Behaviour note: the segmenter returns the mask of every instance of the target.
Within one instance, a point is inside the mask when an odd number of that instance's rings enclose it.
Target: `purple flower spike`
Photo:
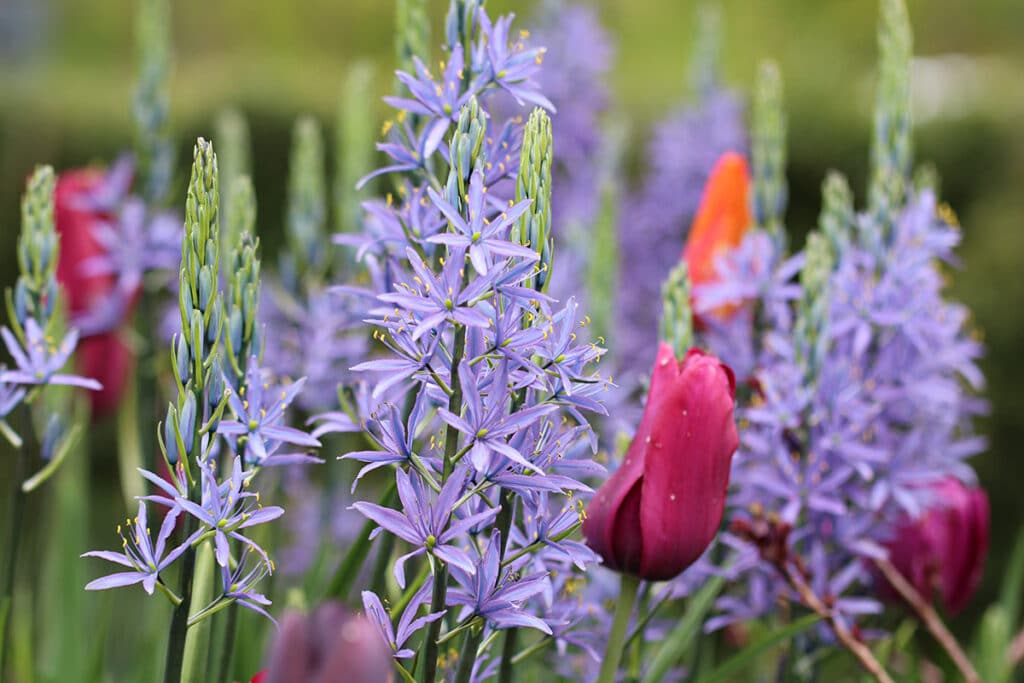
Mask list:
[[[399,469],[396,474],[398,492],[403,508],[401,512],[372,503],[358,502],[353,504],[353,508],[380,526],[371,533],[372,539],[385,530],[392,533],[417,548],[413,551],[399,558],[394,565],[394,575],[399,587],[405,588],[404,563],[411,558],[428,552],[453,567],[458,567],[470,575],[475,571],[474,564],[465,550],[453,543],[475,526],[493,521],[499,511],[497,506],[469,516],[454,523],[448,524],[454,512],[453,506],[463,489],[464,478],[457,470],[437,495],[435,499],[425,490],[418,474],[410,475]]]
[[[65,365],[78,344],[78,332],[72,329],[58,346],[47,336],[33,318],[27,318],[25,325],[26,344],[24,350],[12,332],[6,327],[0,328],[0,334],[9,352],[15,361],[17,369],[0,372],[0,382],[29,385],[69,385],[97,391],[102,389],[102,385],[96,380],[75,375],[59,374],[58,371]]]
[[[152,596],[161,572],[178,558],[201,534],[202,530],[196,532],[180,544],[165,554],[167,542],[174,530],[181,509],[176,507],[170,509],[165,516],[154,545],[151,539],[145,502],[140,501],[138,515],[131,524],[128,536],[123,534],[119,525],[118,532],[122,539],[123,553],[108,551],[93,551],[85,553],[80,557],[97,557],[127,567],[132,571],[112,574],[93,581],[86,585],[85,590],[102,590],[142,583],[144,590]]]

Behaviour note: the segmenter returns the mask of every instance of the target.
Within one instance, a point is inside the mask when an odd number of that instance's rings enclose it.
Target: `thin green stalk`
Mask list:
[[[227,618],[219,665],[217,668],[219,674],[216,681],[221,682],[230,681],[234,654],[234,646],[237,629],[239,608],[237,603],[233,603],[228,609]]]
[[[456,676],[455,683],[469,683],[482,637],[483,633],[483,626],[478,626],[469,630],[466,635],[458,669]]]
[[[514,659],[518,642],[519,628],[511,628],[506,631],[503,647],[502,656],[498,677],[498,683],[512,683],[513,679],[513,667]]]
[[[24,441],[21,447],[17,449],[11,481],[10,502],[10,523],[7,548],[7,560],[4,577],[3,594],[0,598],[0,677],[3,677],[8,642],[10,617],[12,613],[16,570],[22,532],[24,512],[27,495],[22,489],[21,484],[27,472],[28,445]],[[32,429],[29,408],[26,404],[23,408],[24,414],[24,426],[23,433],[26,441],[31,440]]]
[[[630,574],[622,574],[620,592],[609,638],[597,683],[615,683],[617,673],[622,656],[625,642],[626,634],[640,584],[640,579]]]
[[[209,660],[208,655],[212,620],[206,619],[189,629],[186,636],[181,679],[181,683],[200,683],[208,677],[209,673],[206,669]],[[214,587],[215,558],[212,541],[207,541],[198,548],[196,570],[193,583],[194,607],[207,605],[213,597]],[[199,612],[192,612],[191,619],[193,621]],[[199,611],[206,611],[205,606]]]
[[[449,399],[448,410],[455,415],[460,415],[462,410],[462,391],[459,379],[459,367],[465,352],[466,328],[460,324],[456,329],[454,337],[450,376],[453,391]],[[438,643],[442,620],[438,619],[430,624],[426,635],[423,665],[420,681],[424,683],[433,683],[436,678]],[[444,609],[446,601],[448,570],[443,564],[439,563],[435,578],[430,612],[438,612]],[[453,469],[455,456],[458,451],[459,432],[447,424],[442,480],[442,484],[447,481]]]
[[[190,547],[182,554],[181,576],[179,596],[181,601],[174,610],[169,632],[164,674],[164,683],[179,683],[181,678],[182,663],[187,634],[196,557],[194,549]],[[189,537],[195,532],[198,522],[193,516],[188,515],[185,519],[184,537]],[[191,490],[199,487],[193,484],[190,488],[190,499],[194,499]]]

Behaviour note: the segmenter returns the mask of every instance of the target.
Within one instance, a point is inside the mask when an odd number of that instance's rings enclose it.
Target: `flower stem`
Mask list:
[[[450,376],[452,391],[449,401],[448,410],[455,415],[462,415],[462,390],[459,378],[459,368],[465,352],[466,336],[466,327],[458,324],[455,331],[453,345]],[[420,670],[422,683],[433,683],[436,677],[438,645],[437,641],[440,633],[442,619],[437,619],[429,625],[424,646],[423,668]],[[455,455],[458,451],[459,432],[450,425],[446,425],[445,444],[442,478],[442,486],[453,471]],[[446,602],[448,574],[446,565],[439,563],[434,582],[431,606],[432,613],[444,610]]]
[[[455,683],[469,683],[484,629],[482,625],[478,625],[467,632],[459,665],[456,676]]]
[[[498,676],[498,683],[512,683],[514,673],[513,662],[518,644],[519,629],[515,628],[511,628],[506,631],[504,641],[501,661]]]
[[[231,674],[234,655],[234,644],[237,631],[238,615],[239,608],[237,602],[231,605],[228,609],[227,616],[227,621],[218,668],[219,674],[217,681],[228,681],[233,680]]]
[[[169,632],[164,675],[164,683],[179,683],[181,677],[182,665],[192,598],[192,592],[196,555],[194,547],[190,546],[183,552],[182,557],[179,597],[181,601],[174,610]],[[190,537],[196,530],[197,521],[191,514],[185,517],[184,537]],[[197,488],[194,484],[191,488]]]
[[[3,594],[0,598],[0,678],[3,678],[5,658],[7,651],[9,624],[12,619],[15,579],[23,522],[24,511],[27,495],[21,485],[27,471],[27,446],[24,442],[17,450],[12,475],[10,497],[10,525],[6,550],[7,560],[4,577]],[[32,428],[28,405],[23,408],[25,416],[23,433],[26,441],[31,439]]]
[[[892,586],[915,611],[925,626],[935,639],[947,652],[967,683],[980,683],[980,677],[958,642],[948,629],[936,611],[888,560],[876,559],[875,564]]]
[[[629,574],[622,574],[620,592],[606,649],[597,683],[614,683],[625,645],[625,638],[640,584],[639,578]]]
[[[849,629],[841,620],[836,618],[833,610],[829,609],[814,592],[801,575],[787,567],[780,567],[786,579],[800,597],[803,603],[813,611],[827,621],[840,642],[851,652],[865,670],[869,673],[880,683],[894,683],[892,678],[866,645],[853,635]]]

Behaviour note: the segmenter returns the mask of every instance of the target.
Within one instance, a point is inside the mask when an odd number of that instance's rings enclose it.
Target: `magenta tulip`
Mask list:
[[[738,446],[738,434],[734,419],[735,380],[732,371],[713,356],[691,349],[680,363],[669,345],[662,342],[654,367],[649,395],[641,422],[622,464],[596,493],[588,508],[582,531],[588,544],[604,559],[605,566],[649,580],[665,580],[675,577],[700,557],[716,535],[723,515],[732,457]]]
[[[889,548],[891,563],[925,599],[932,602],[938,599],[949,614],[955,615],[966,607],[977,588],[981,578],[989,539],[989,505],[987,496],[981,488],[970,488],[950,477],[934,485],[935,506],[917,519],[907,519],[899,524]]]

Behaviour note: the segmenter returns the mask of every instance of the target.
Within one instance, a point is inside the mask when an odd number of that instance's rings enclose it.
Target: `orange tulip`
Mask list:
[[[698,285],[713,282],[717,279],[716,262],[720,255],[739,246],[753,222],[750,205],[751,178],[746,160],[739,153],[727,152],[721,156],[711,173],[682,255],[687,264],[691,284]],[[727,314],[736,307],[729,306],[716,310],[716,314]]]

